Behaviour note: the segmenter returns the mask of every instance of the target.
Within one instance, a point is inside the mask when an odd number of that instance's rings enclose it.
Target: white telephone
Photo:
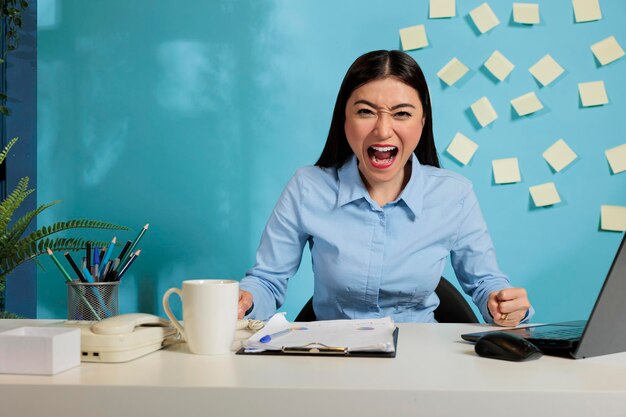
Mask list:
[[[171,326],[170,322],[154,315],[142,313],[134,313],[116,316],[95,322],[85,321],[68,321],[63,324],[70,327],[77,327],[81,329],[81,362],[126,362],[160,349],[164,347],[181,341],[175,329]]]

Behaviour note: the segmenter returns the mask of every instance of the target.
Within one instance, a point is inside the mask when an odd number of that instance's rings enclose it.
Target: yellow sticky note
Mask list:
[[[454,84],[467,73],[469,69],[460,61],[456,58],[452,58],[437,74],[437,76],[444,81],[447,85],[451,86]]]
[[[538,185],[529,187],[529,190],[535,206],[540,207],[551,205],[555,204],[560,202],[561,200],[556,188],[555,184],[552,182],[542,184]]]
[[[577,158],[577,154],[569,147],[563,139],[559,139],[545,151],[542,155],[545,159],[555,171],[559,172],[572,162]]]
[[[544,87],[550,84],[564,72],[564,69],[548,54],[543,57],[528,70]]]
[[[428,41],[424,25],[418,25],[410,27],[404,28],[399,30],[401,41],[402,47],[404,51],[418,49],[428,46]]]
[[[490,102],[487,97],[483,97],[471,105],[471,109],[479,124],[483,127],[487,126],[498,118],[498,116]]]
[[[502,54],[497,50],[492,53],[492,55],[485,61],[484,65],[498,80],[502,81],[507,78],[515,66]]]
[[[471,11],[470,12],[470,16],[478,30],[482,33],[484,33],[492,29],[500,23],[499,19],[497,17],[489,5],[486,2]]]
[[[527,24],[536,24],[540,23],[539,9],[539,5],[534,3],[513,3],[513,19],[516,23]]]
[[[455,8],[455,0],[430,0],[429,17],[432,18],[444,18],[453,17],[456,15]]]
[[[598,20],[602,18],[602,14],[599,3],[599,0],[572,0],[576,22],[585,22]]]
[[[605,65],[610,63],[624,56],[625,52],[619,44],[614,36],[611,36],[603,40],[592,45],[591,48],[592,52],[601,64],[601,65]]]
[[[579,83],[578,85],[579,93],[582,104],[585,107],[603,105],[609,103],[608,98],[606,93],[605,86],[603,81],[597,81],[593,82]]]
[[[498,184],[515,183],[521,181],[521,177],[517,158],[504,158],[506,159],[492,160],[492,165],[495,182]]]
[[[455,136],[450,144],[447,149],[448,153],[460,162],[465,165],[469,162],[475,153],[478,147],[478,145],[470,139],[458,132]]]
[[[511,104],[519,116],[524,116],[533,113],[542,109],[543,105],[534,92],[531,92],[511,100]]]
[[[626,143],[607,150],[605,150],[605,155],[614,174],[620,173],[626,171]]]
[[[601,205],[601,229],[611,231],[626,231],[626,206]]]

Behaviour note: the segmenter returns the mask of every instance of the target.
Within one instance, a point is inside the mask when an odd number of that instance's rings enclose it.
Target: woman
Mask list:
[[[486,321],[505,326],[513,326],[530,317],[530,304],[524,288],[512,288],[508,279],[497,267],[494,249],[470,182],[456,173],[439,168],[432,130],[432,113],[427,85],[420,67],[409,55],[399,51],[374,51],[359,57],[348,70],[339,91],[326,144],[315,166],[300,169],[286,186],[267,224],[257,253],[255,265],[240,282],[239,316],[267,320],[283,303],[288,280],[298,270],[304,245],[308,242],[311,252],[315,280],[313,301],[318,320],[391,316],[396,322],[435,322],[433,312],[439,303],[435,291],[449,254],[456,274],[464,291],[471,296]]]

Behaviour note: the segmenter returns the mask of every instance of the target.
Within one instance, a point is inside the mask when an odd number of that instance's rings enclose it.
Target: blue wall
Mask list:
[[[603,150],[625,143],[626,85],[622,77],[626,58],[600,68],[588,47],[611,34],[626,48],[626,5],[620,0],[602,0],[603,20],[575,25],[570,1],[539,1],[542,24],[526,28],[512,23],[511,0],[489,2],[502,23],[488,34],[477,35],[466,16],[484,0],[458,0],[455,19],[428,20],[428,1],[398,1],[191,1],[175,4],[169,1],[117,1],[39,0],[38,95],[38,201],[65,200],[40,218],[39,225],[70,217],[90,217],[118,222],[135,228],[133,232],[118,233],[118,239],[130,239],[147,222],[151,228],[142,243],[143,254],[121,285],[121,311],[162,312],[160,298],[166,289],[192,277],[241,277],[252,263],[262,229],[281,190],[297,167],[314,163],[324,143],[338,87],[347,68],[358,55],[373,49],[399,49],[399,28],[425,23],[430,46],[410,53],[422,66],[431,87],[436,140],[444,166],[470,178],[474,183],[503,267],[516,285],[527,287],[537,311],[536,321],[584,318],[589,312],[621,238],[621,233],[599,231],[600,204],[626,205],[626,174],[611,175]],[[67,295],[62,279],[50,264],[47,272],[38,272],[38,317],[63,317]],[[313,291],[308,253],[298,274],[291,281],[285,309],[292,319]],[[564,138],[580,158],[561,173],[554,173],[540,154],[559,138]],[[566,74],[547,87],[541,87],[526,70],[548,52],[566,69]],[[490,160],[515,156],[521,161],[522,183],[509,185],[493,185]],[[597,108],[580,108],[576,83],[604,79],[611,103]],[[444,150],[458,130],[481,145],[469,166],[461,167]],[[496,48],[517,66],[508,79],[498,84],[485,75],[481,65]],[[527,187],[549,181],[555,182],[564,202],[548,208],[534,209]],[[500,118],[487,128],[477,128],[468,110],[471,103],[487,94]],[[435,75],[455,55],[472,70],[457,86],[445,87]],[[546,108],[530,117],[515,118],[509,100],[534,90]],[[89,237],[108,239],[111,233],[89,233]]]

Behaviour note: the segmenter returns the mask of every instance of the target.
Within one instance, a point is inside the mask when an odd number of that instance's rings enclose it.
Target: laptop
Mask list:
[[[496,330],[502,332],[515,334],[528,340],[542,350],[545,354],[563,356],[579,359],[626,351],[626,233],[622,240],[588,320],[583,320],[531,326],[519,328]],[[490,331],[462,334],[462,339],[472,342],[476,341]]]

